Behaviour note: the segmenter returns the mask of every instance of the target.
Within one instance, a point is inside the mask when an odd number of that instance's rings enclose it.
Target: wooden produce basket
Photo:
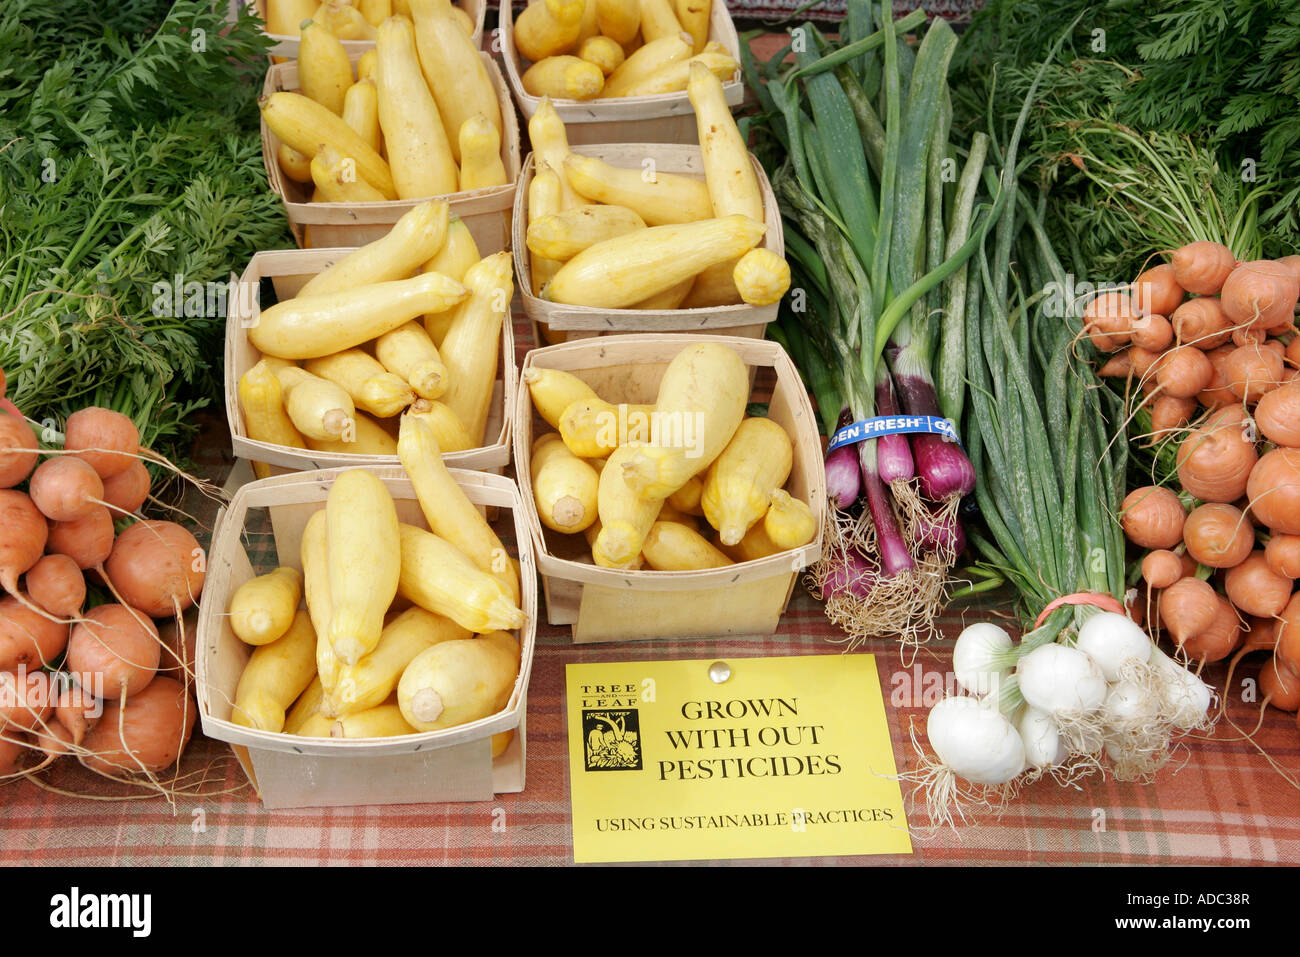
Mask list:
[[[481,50],[483,46],[483,36],[486,10],[489,0],[453,0],[453,5],[462,8],[469,16],[475,26],[472,38],[474,45]],[[270,51],[273,57],[297,58],[300,40],[297,35],[267,34],[277,43]],[[350,55],[358,56],[375,47],[374,41],[348,40],[341,43]],[[245,6],[252,7],[259,18],[265,22],[266,16],[267,0],[242,0]]]
[[[650,96],[598,99],[589,101],[553,100],[556,111],[564,123],[570,145],[641,142],[677,144],[698,144],[697,126],[693,107],[685,91]],[[511,88],[526,122],[537,110],[541,99],[525,92],[521,79],[529,64],[521,59],[513,40],[513,13],[511,0],[503,0],[500,6],[501,51]],[[719,41],[737,62],[741,60],[739,38],[725,2],[716,0],[712,4],[708,41]],[[733,77],[723,83],[726,102],[734,109],[744,100],[744,86],[739,68]]]
[[[793,463],[787,490],[809,504],[818,521],[818,536],[808,545],[760,559],[714,569],[691,571],[617,570],[594,565],[584,536],[555,533],[541,524],[529,479],[533,438],[551,428],[534,412],[528,388],[522,384],[517,392],[514,437],[517,472],[546,601],[548,621],[553,625],[571,625],[575,644],[661,638],[773,634],[789,601],[799,572],[820,558],[826,497],[820,437],[808,394],[789,356],[774,342],[745,338],[710,336],[705,340],[725,344],[742,356],[759,388],[753,399],[766,399],[764,383],[772,383],[768,416],[787,430],[793,442]],[[628,335],[557,345],[528,352],[522,368],[556,368],[581,378],[609,403],[653,404],[659,384],[669,361],[684,347],[701,339],[692,335]]]
[[[536,613],[536,572],[522,504],[515,483],[501,477],[457,470],[452,474],[474,504],[500,509],[502,531],[514,537],[520,573],[521,599],[527,622],[517,634],[521,647],[520,671],[507,706],[497,714],[457,727],[396,737],[345,739],[313,738],[250,729],[230,721],[237,685],[253,649],[236,638],[226,611],[233,592],[247,580],[280,564],[300,568],[301,535],[311,515],[324,508],[330,486],[344,468],[271,478],[243,485],[217,520],[197,627],[197,690],[202,731],[209,737],[230,743],[267,809],[490,800],[496,794],[524,790],[526,696],[534,652]],[[411,483],[399,466],[372,470],[393,495],[400,521],[427,528]],[[494,760],[491,755],[491,736],[516,729],[508,748]],[[245,543],[265,541],[268,516],[274,554],[250,553]]]
[[[272,472],[367,466],[397,466],[396,456],[324,452],[292,448],[254,440],[247,433],[237,391],[239,379],[260,359],[260,353],[248,338],[248,330],[256,322],[259,311],[257,292],[269,283],[279,300],[293,298],[306,282],[353,249],[261,251],[255,254],[240,278],[228,310],[224,354],[224,385],[227,418],[235,456],[272,466]],[[517,377],[512,319],[508,314],[503,324],[497,377],[482,448],[444,453],[444,461],[451,467],[500,473],[510,458],[509,429]]]
[[[311,203],[312,187],[286,177],[276,156],[281,142],[262,121],[261,132],[264,163],[270,187],[281,197],[293,235],[301,247],[320,248],[364,245],[385,235],[400,216],[428,198],[364,203]],[[464,220],[482,256],[506,250],[510,240],[510,217],[521,164],[519,129],[516,114],[499,67],[488,53],[480,53],[487,67],[501,107],[503,125],[501,154],[509,182],[505,185],[447,195],[452,215]],[[266,74],[262,96],[298,89],[297,61],[273,65]]]
[[[554,303],[537,297],[532,290],[529,265],[530,255],[526,241],[528,221],[527,206],[528,189],[535,171],[535,154],[529,154],[524,165],[515,199],[513,237],[516,287],[530,320],[547,324],[553,332],[563,332],[567,341],[611,334],[663,332],[701,332],[716,335],[764,338],[766,325],[777,318],[779,303],[761,307],[747,304],[690,309],[660,310],[612,309]],[[699,145],[641,144],[608,144],[575,147],[573,153],[594,157],[623,168],[641,168],[646,159],[654,161],[656,170],[702,180],[706,177]],[[784,257],[783,225],[779,207],[765,171],[751,153],[751,159],[762,191],[767,231],[761,245]],[[545,341],[535,327],[535,342]]]

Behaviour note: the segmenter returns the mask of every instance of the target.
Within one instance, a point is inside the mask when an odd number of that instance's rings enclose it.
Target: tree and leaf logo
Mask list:
[[[584,709],[582,716],[585,753],[585,767],[587,771],[642,770],[642,760],[640,740],[639,715],[637,710]]]

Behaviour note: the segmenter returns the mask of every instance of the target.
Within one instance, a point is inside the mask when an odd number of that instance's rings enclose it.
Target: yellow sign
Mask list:
[[[830,856],[911,853],[911,845],[887,725],[877,669],[872,655],[823,656],[567,665],[567,695],[574,849],[577,863]]]

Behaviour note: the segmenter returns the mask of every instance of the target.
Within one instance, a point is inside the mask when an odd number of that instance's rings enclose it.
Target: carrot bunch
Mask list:
[[[155,774],[176,762],[191,734],[197,713],[188,687],[194,654],[180,616],[196,601],[204,579],[203,553],[193,535],[176,523],[141,519],[138,513],[150,494],[151,478],[143,462],[138,430],[130,418],[112,410],[92,406],[68,417],[61,448],[41,448],[30,425],[16,410],[0,409],[0,660],[0,779],[44,768],[60,756],[74,754],[89,769],[119,780],[141,774],[156,786]],[[91,584],[104,587],[113,599],[85,611]],[[155,618],[172,619],[177,626],[159,628]],[[119,534],[115,519],[127,520]]]
[[[1086,306],[1084,334],[1101,352],[1112,353],[1099,373],[1128,379],[1136,405],[1135,418],[1151,420],[1146,438],[1172,455],[1170,483],[1132,489],[1119,517],[1129,542],[1141,549],[1140,572],[1151,600],[1153,633],[1164,631],[1191,661],[1209,662],[1257,651],[1272,652],[1259,680],[1268,704],[1287,711],[1300,710],[1300,596],[1295,583],[1300,574],[1300,341],[1295,314],[1300,296],[1300,256],[1241,263],[1221,244],[1198,240],[1172,252],[1168,262],[1149,269],[1126,289],[1103,293]]]

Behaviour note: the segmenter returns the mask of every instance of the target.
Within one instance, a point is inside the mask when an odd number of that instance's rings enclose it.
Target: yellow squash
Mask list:
[[[669,425],[675,423],[682,440],[632,448],[623,468],[625,481],[637,493],[646,496],[666,498],[708,467],[729,443],[744,417],[750,389],[748,369],[737,353],[727,346],[710,341],[686,346],[669,364],[661,380],[656,405],[656,413]]]
[[[286,722],[286,711],[312,682],[316,674],[315,650],[317,638],[307,611],[297,611],[287,631],[279,638],[254,650],[241,675],[237,688],[231,719],[232,723],[272,733],[282,732]]]
[[[448,372],[437,349],[421,324],[412,321],[376,338],[373,343],[374,354],[383,367],[410,385],[416,395],[426,399],[437,399],[446,391]]]
[[[325,27],[314,21],[308,21],[302,26],[298,60],[299,83],[302,93],[342,117],[346,93],[353,82],[351,63],[341,41]]]
[[[405,379],[390,372],[370,354],[360,349],[353,348],[329,356],[306,360],[303,367],[310,373],[332,382],[344,389],[352,399],[356,407],[380,417],[389,417],[397,414],[414,401],[415,393]]]
[[[277,158],[283,173],[293,181],[303,183],[309,183],[313,182],[311,167],[312,158],[290,147],[282,142],[277,150]]]
[[[764,306],[777,303],[789,288],[791,281],[790,267],[785,259],[769,249],[757,248],[748,252],[738,260],[733,271],[733,280],[742,299],[751,305]]]
[[[556,261],[566,261],[585,249],[602,241],[647,227],[646,223],[633,209],[615,205],[586,205],[540,217],[532,216],[526,234],[526,242],[532,255]]]
[[[459,417],[477,446],[483,443],[496,378],[503,324],[508,314],[513,291],[513,274],[511,253],[502,252],[486,257],[468,271],[464,280],[470,296],[458,308],[439,350],[448,371],[449,385],[441,400]]]
[[[763,520],[762,524],[770,540],[781,549],[792,549],[801,547],[809,543],[816,537],[817,521],[808,505],[782,489],[775,489],[772,494],[771,504]]]
[[[712,207],[705,182],[685,176],[646,169],[622,169],[595,158],[571,154],[564,160],[564,172],[571,186],[582,196],[591,201],[631,208],[650,226],[680,223],[692,223],[712,217]]]
[[[250,342],[265,354],[288,359],[312,358],[327,355],[363,344],[423,314],[441,312],[463,301],[469,293],[464,286],[440,274],[428,273],[408,279],[378,283],[319,296],[300,297],[281,302],[262,311],[256,323],[249,331]]]
[[[345,1],[323,3],[312,18],[324,25],[341,40],[355,41],[360,40],[372,41],[376,39],[376,30],[365,18],[359,9]]]
[[[601,528],[592,547],[593,561],[603,567],[628,569],[632,567],[640,555],[645,538],[661,510],[664,497],[642,495],[627,485],[625,478],[625,465],[645,446],[625,445],[614,450],[599,477],[598,509]]]
[[[553,302],[607,308],[626,308],[677,285],[709,265],[738,257],[761,241],[766,226],[741,215],[688,223],[652,227],[608,240],[588,248],[563,265],[546,288],[546,298]]]
[[[422,72],[415,45],[415,34],[410,22],[402,18],[390,18],[379,27],[377,47],[378,57],[376,81],[380,124],[398,198],[411,199],[451,194],[458,190],[458,172],[451,145],[437,105]]]
[[[611,404],[598,397],[594,399],[580,399],[569,404],[559,418],[557,427],[565,444],[573,454],[585,459],[600,459],[608,456],[619,446],[635,442],[650,442],[656,438],[654,431],[653,406],[629,404]]]
[[[319,0],[266,0],[266,28],[268,33],[278,35],[299,36],[301,23],[312,17],[320,5]]]
[[[316,188],[311,202],[358,203],[382,202],[392,199],[367,182],[359,173],[354,159],[344,156],[332,146],[324,145],[310,162],[311,179]]]
[[[482,634],[498,630],[513,630],[523,625],[525,616],[497,578],[480,570],[456,547],[437,535],[403,523],[400,527],[401,563],[399,594],[424,609],[447,617],[471,631]]]
[[[284,734],[298,734],[300,730],[307,721],[318,713],[324,694],[324,687],[318,674],[306,689],[293,704],[289,712],[282,730]]]
[[[346,124],[377,152],[381,149],[382,139],[378,116],[378,96],[377,89],[372,78],[366,77],[357,81],[346,91],[342,116]]]
[[[469,450],[477,447],[457,414],[442,402],[435,400],[417,400],[408,414],[417,418],[432,431],[433,438],[442,452],[447,453]]]
[[[640,0],[641,16],[640,22],[641,34],[647,44],[663,37],[674,37],[682,33],[682,26],[677,17],[670,0]]]
[[[535,63],[522,75],[521,82],[526,93],[538,97],[547,96],[553,99],[566,100],[587,100],[595,98],[604,87],[604,74],[598,66],[584,59],[570,55],[551,56]]]
[[[332,695],[324,696],[321,712],[332,717],[354,714],[383,704],[396,688],[403,671],[414,658],[429,647],[445,641],[471,638],[472,633],[444,617],[430,613],[418,607],[411,607],[399,614],[384,627],[379,643],[374,650],[352,666],[341,666],[337,684]]]
[[[674,9],[683,30],[691,35],[694,52],[698,54],[704,49],[708,39],[712,0],[676,0]]]
[[[513,23],[513,33],[516,47],[521,55],[533,63],[548,57],[565,53],[575,46],[581,35],[585,0],[540,0],[527,5]]]
[[[293,365],[287,365],[277,370],[276,374],[282,387],[286,411],[295,428],[307,439],[336,439],[345,435],[355,427],[355,406],[350,396],[339,386]]]
[[[348,254],[308,281],[298,293],[298,297],[329,294],[372,284],[403,279],[409,276],[441,249],[447,236],[449,217],[449,204],[441,199],[421,203],[402,215],[384,236]]]
[[[407,722],[420,731],[434,731],[472,722],[499,712],[508,704],[519,671],[520,647],[514,636],[499,631],[476,639],[443,642],[423,652],[408,665],[398,685],[398,704]]]
[[[597,23],[600,33],[623,46],[630,44],[636,37],[640,28],[640,0],[596,0]]]
[[[446,240],[439,252],[424,265],[422,272],[438,272],[461,283],[469,268],[481,260],[474,238],[462,219],[454,218],[449,225]],[[451,310],[424,316],[425,329],[436,346],[441,345],[454,314]]]
[[[240,378],[237,389],[239,402],[244,417],[245,433],[253,440],[293,448],[306,448],[306,442],[291,421],[283,405],[283,389],[274,372],[260,361]],[[269,477],[269,469],[264,463],[254,462],[253,467],[259,478]]]
[[[352,432],[336,439],[307,439],[307,447],[314,451],[333,453],[392,456],[396,454],[396,442],[389,433],[372,418],[359,411],[355,416],[354,427]]]
[[[581,43],[578,52],[580,58],[596,65],[607,78],[624,62],[625,57],[621,45],[610,37],[601,35],[589,38]],[[589,4],[594,5],[599,0],[589,0]]]
[[[702,502],[705,516],[725,545],[736,546],[752,526],[763,518],[771,503],[773,492],[785,484],[791,470],[793,449],[788,433],[778,424],[767,418],[750,417],[743,420],[726,447],[710,467],[705,480]]]
[[[573,374],[560,370],[533,366],[523,371],[522,380],[528,388],[534,408],[551,427],[558,429],[561,417],[567,407],[576,401],[601,399],[588,384]]]
[[[292,624],[301,595],[302,575],[293,567],[283,566],[263,575],[254,577],[239,587],[232,596],[229,608],[230,625],[235,635],[247,644],[256,646],[267,645],[283,636]]]
[[[480,570],[496,578],[512,601],[518,604],[520,597],[520,583],[507,551],[478,508],[473,504],[448,470],[442,458],[442,451],[431,428],[421,417],[407,415],[401,421],[398,444],[399,458],[411,481],[429,528],[436,534],[454,546]]]
[[[414,729],[405,721],[396,703],[385,703],[374,708],[337,718],[331,718],[319,713],[308,719],[296,733],[305,737],[326,737],[340,739],[392,737],[416,733]]]
[[[565,128],[549,97],[543,97],[528,124],[529,139],[534,152],[536,170],[541,171],[543,161],[558,175],[561,196],[559,209],[566,209],[582,205],[586,202],[576,193],[565,175],[565,161],[571,155]]]
[[[653,524],[642,545],[642,552],[646,562],[652,569],[662,571],[676,571],[699,570],[725,566],[733,563],[731,559],[712,545],[702,536],[684,523],[660,520]]]
[[[684,485],[668,497],[668,503],[681,512],[695,516],[703,516],[701,501],[703,490],[703,479],[698,475],[692,478]]]
[[[281,140],[300,152],[314,157],[324,145],[333,146],[342,156],[353,160],[358,176],[390,199],[398,198],[389,164],[339,116],[302,94],[282,91],[272,94],[261,103],[261,114],[269,129]]]
[[[674,310],[679,308],[694,285],[695,277],[691,276],[681,282],[633,304],[630,308],[637,310]]]
[[[739,68],[739,62],[728,53],[705,51],[685,60],[676,60],[664,65],[648,76],[632,85],[624,95],[629,96],[656,95],[687,90],[691,73],[697,66],[706,70],[717,79],[730,80]]]
[[[536,170],[528,186],[528,203],[529,227],[535,222],[547,219],[564,208],[561,175],[543,159],[538,159]],[[530,251],[530,278],[533,294],[538,296],[562,265],[561,261],[540,256]]]
[[[465,122],[474,116],[481,116],[495,132],[499,142],[503,127],[500,105],[487,68],[477,49],[455,16],[449,0],[411,0],[411,4],[420,66],[434,98],[456,162],[464,164],[462,148],[457,139]]]
[[[633,53],[608,77],[601,98],[624,97],[628,90],[648,77],[667,64],[676,60],[684,60],[693,55],[692,45],[681,34],[662,37],[652,42],[648,42]]]
[[[333,611],[329,588],[328,536],[326,510],[320,509],[312,514],[304,528],[300,546],[300,559],[303,571],[303,587],[306,604],[317,637],[316,648],[316,668],[324,689],[328,691],[334,688],[337,678],[339,663],[333,651],[330,639],[330,623]]]
[[[595,469],[585,461],[570,452],[558,434],[548,433],[536,439],[531,448],[530,472],[535,503],[540,521],[548,528],[566,534],[580,533],[596,520],[599,477]]]
[[[344,665],[352,665],[376,646],[382,633],[384,617],[397,591],[401,563],[397,515],[392,497],[381,481],[368,471],[353,469],[339,475],[330,488],[326,501],[329,584],[332,613],[330,620],[329,640],[335,654]]]
[[[367,22],[372,26],[377,27],[393,13],[392,0],[357,0],[356,5]]]
[[[459,187],[462,192],[507,185],[508,177],[501,155],[500,132],[478,113],[466,119],[459,129],[458,138],[460,157]]]

